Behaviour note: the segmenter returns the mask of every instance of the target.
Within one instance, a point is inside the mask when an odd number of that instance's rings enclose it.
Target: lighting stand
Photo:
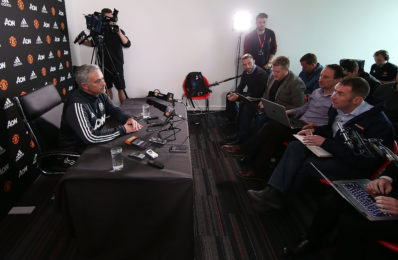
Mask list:
[[[238,39],[237,57],[236,76],[236,81],[235,79],[236,88],[237,90],[238,82],[239,70],[241,50],[242,34],[242,32],[240,32]]]

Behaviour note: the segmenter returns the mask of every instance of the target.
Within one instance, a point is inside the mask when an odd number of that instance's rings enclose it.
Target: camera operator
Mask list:
[[[110,8],[105,8],[100,11],[105,25],[102,31],[104,44],[105,48],[104,53],[104,75],[107,88],[107,93],[110,98],[113,99],[112,88],[114,84],[117,89],[120,103],[122,103],[127,97],[125,91],[125,84],[123,67],[124,61],[123,52],[122,47],[129,48],[131,43],[124,31],[119,28],[116,24],[118,11],[116,9],[113,13]],[[75,39],[79,43],[91,47],[97,46],[97,42],[93,39],[88,39],[81,34]],[[101,51],[98,51],[101,61]]]

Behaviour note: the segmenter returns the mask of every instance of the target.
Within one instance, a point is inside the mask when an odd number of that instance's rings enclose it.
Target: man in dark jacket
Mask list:
[[[369,84],[362,78],[355,77],[344,79],[336,85],[334,94],[332,96],[332,107],[329,111],[329,122],[327,126],[317,127],[314,131],[306,129],[297,134],[305,135],[303,142],[307,145],[320,146],[334,156],[330,158],[320,158],[314,155],[305,145],[298,141],[291,142],[282,157],[272,174],[267,186],[261,191],[248,190],[249,198],[268,208],[277,209],[283,206],[284,195],[294,188],[301,189],[313,181],[319,179],[319,175],[311,165],[312,162],[331,179],[364,178],[369,178],[374,171],[380,166],[383,160],[379,158],[369,158],[361,154],[356,153],[346,145],[337,123],[341,123],[346,128],[354,129],[365,138],[380,138],[387,147],[392,147],[394,136],[393,128],[390,122],[379,106],[374,106],[364,101],[369,91]]]
[[[359,70],[359,66],[357,62],[357,61],[350,59],[345,59],[340,61],[340,65],[343,67],[345,75],[349,77],[360,77],[364,79],[368,82],[370,89],[370,91],[368,97],[373,97],[374,93],[379,86],[381,85],[380,81],[373,76],[368,73]]]
[[[99,47],[98,52],[100,60],[102,60],[102,50],[104,53],[104,75],[107,89],[106,90],[111,100],[113,97],[112,89],[114,84],[117,89],[120,103],[121,103],[127,98],[125,90],[126,86],[124,76],[124,68],[123,70],[124,63],[123,48],[128,48],[132,45],[129,39],[125,34],[125,32],[116,25],[117,17],[114,17],[112,10],[108,8],[105,8],[100,11],[103,19],[107,21],[112,29],[108,27],[104,27],[102,34],[103,38],[103,45],[94,37],[90,40],[82,38],[78,40],[79,44],[83,44],[90,47]]]
[[[299,77],[302,79],[306,86],[304,93],[307,96],[311,94],[315,89],[319,88],[319,84],[318,79],[319,81],[320,74],[323,69],[322,65],[318,63],[316,55],[312,53],[307,53],[301,57],[300,62],[302,67],[302,71],[299,73]]]
[[[239,85],[235,91],[227,95],[227,110],[232,110],[235,106],[235,101],[242,101],[238,94],[253,98],[261,98],[265,92],[268,77],[268,73],[266,72],[260,67],[256,65],[252,55],[248,54],[244,54],[241,59],[244,71]],[[239,143],[245,141],[248,137],[251,124],[256,114],[257,103],[250,103],[240,102],[239,107],[239,112],[237,132],[237,138],[236,142]],[[247,86],[247,91],[245,94],[243,91]]]
[[[106,142],[129,133],[140,130],[143,127],[129,115],[113,104],[109,97],[104,94],[105,90],[105,83],[103,75],[98,66],[94,65],[83,65],[75,72],[75,78],[80,87],[71,94],[65,103],[61,123],[59,142],[59,146],[66,150],[72,151],[80,153],[84,150],[87,145]],[[122,124],[113,128],[103,129],[106,119],[106,115],[109,115]]]
[[[330,247],[329,243],[333,241],[333,252],[328,251],[328,255],[332,252],[332,259],[370,259],[383,257],[383,259],[396,259],[396,254],[394,258],[386,258],[390,250],[383,250],[378,244],[378,240],[398,243],[398,237],[396,231],[398,228],[398,220],[370,221],[357,211],[334,190],[328,190],[328,195],[323,197],[316,212],[312,222],[304,239],[296,247],[285,251],[291,253],[304,259],[315,259],[316,255]],[[380,210],[393,215],[398,215],[398,187],[397,183],[398,179],[398,163],[390,163],[380,177],[368,183],[367,188],[375,195],[376,205]],[[336,239],[329,239],[334,236]]]
[[[246,35],[244,42],[244,53],[250,53],[253,57],[257,65],[263,69],[268,70],[272,67],[272,62],[277,50],[277,45],[274,31],[270,29],[266,28],[266,24],[268,17],[268,15],[264,13],[259,13],[256,18],[256,30],[253,31]]]

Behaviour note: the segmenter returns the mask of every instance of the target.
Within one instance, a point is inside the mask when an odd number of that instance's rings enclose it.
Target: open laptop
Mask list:
[[[259,109],[258,108],[258,105],[257,105],[261,98],[252,98],[254,97],[245,96],[239,93],[234,93],[238,95],[238,101],[245,103],[250,106],[255,110]]]
[[[261,99],[261,101],[264,107],[264,111],[269,118],[278,122],[292,129],[297,129],[302,128],[305,124],[305,122],[301,120],[294,118],[289,118],[286,113],[286,108],[282,105],[276,103],[265,99]]]
[[[314,168],[338,193],[358,211],[370,221],[393,220],[398,219],[398,216],[392,215],[388,213],[383,212],[377,207],[374,199],[372,194],[366,189],[366,185],[369,183],[369,179],[344,180],[334,181],[329,180],[312,162],[311,164]]]

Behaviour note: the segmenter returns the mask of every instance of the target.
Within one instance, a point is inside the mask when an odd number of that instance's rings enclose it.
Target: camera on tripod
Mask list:
[[[115,8],[112,13],[113,17],[111,17],[104,15],[99,12],[94,12],[93,14],[85,15],[87,29],[90,31],[90,34],[88,35],[83,31],[77,36],[74,42],[76,44],[78,41],[80,45],[81,44],[90,37],[93,37],[94,41],[96,42],[98,38],[102,38],[105,31],[106,32],[117,33],[119,30],[119,26],[115,24],[118,20],[118,15],[119,11]]]

